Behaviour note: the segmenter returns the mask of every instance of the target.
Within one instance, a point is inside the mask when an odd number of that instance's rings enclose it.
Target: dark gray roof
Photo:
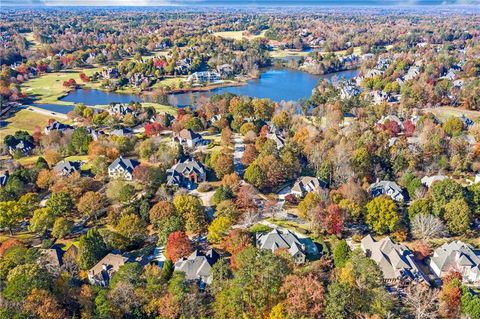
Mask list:
[[[213,265],[219,258],[218,254],[214,249],[210,249],[204,253],[198,250],[194,251],[188,258],[182,258],[178,260],[175,264],[175,271],[181,271],[185,273],[187,280],[194,280],[201,279],[204,281],[208,281],[208,277],[210,276],[210,272]]]
[[[118,157],[111,165],[110,163],[109,169],[116,169],[117,167],[121,167],[126,171],[127,171],[131,174],[132,174],[135,167],[139,165],[139,162],[135,160],[131,159],[127,159],[122,157]]]

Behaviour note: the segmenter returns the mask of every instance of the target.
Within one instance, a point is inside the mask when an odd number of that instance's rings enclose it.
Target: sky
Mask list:
[[[27,6],[40,7],[63,6],[161,6],[220,6],[224,7],[229,6],[260,6],[264,5],[269,6],[289,6],[293,5],[298,6],[306,6],[310,5],[321,6],[400,6],[443,6],[466,5],[480,6],[480,0],[0,0],[0,6]]]

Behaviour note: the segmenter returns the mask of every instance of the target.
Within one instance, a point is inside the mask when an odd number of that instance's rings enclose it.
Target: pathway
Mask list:
[[[244,170],[244,166],[241,162],[245,148],[245,144],[244,144],[242,136],[237,133],[236,133],[233,140],[234,142],[234,169],[237,174],[241,177],[243,177]]]

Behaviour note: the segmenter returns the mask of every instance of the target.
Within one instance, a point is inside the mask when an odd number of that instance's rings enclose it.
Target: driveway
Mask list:
[[[241,162],[241,157],[242,159],[245,149],[245,144],[244,144],[242,136],[238,134],[235,134],[233,139],[234,143],[234,171],[241,177],[243,177],[244,170],[244,166]]]

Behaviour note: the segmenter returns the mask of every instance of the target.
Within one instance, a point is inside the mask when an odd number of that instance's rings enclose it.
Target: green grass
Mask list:
[[[167,86],[171,88],[173,87],[178,88],[181,82],[182,82],[186,79],[185,78],[179,77],[168,77],[170,78],[166,78],[161,81],[156,82],[153,86],[153,88],[166,87],[168,87]]]
[[[19,130],[24,130],[32,133],[36,127],[42,128],[48,124],[48,120],[52,118],[65,122],[65,120],[60,118],[56,118],[55,116],[42,114],[32,111],[26,109],[22,109],[17,112],[11,117],[5,119],[6,125],[0,128],[0,139],[2,140],[7,135],[12,134]]]
[[[14,233],[11,237],[8,233],[0,235],[0,243],[1,243],[9,239],[14,238],[21,241],[25,243],[28,243],[32,238],[35,234],[31,232],[27,231],[23,232]]]
[[[450,117],[459,117],[463,115],[464,115],[468,117],[473,120],[474,120],[480,117],[480,111],[467,110],[456,107],[446,106],[441,106],[443,107],[430,108],[426,108],[422,110],[425,112],[430,112],[436,115],[440,120],[444,121]]]
[[[242,33],[246,31],[228,31],[218,32],[214,32],[213,35],[228,39],[238,40],[245,39],[251,40],[254,39],[264,37],[266,30],[265,30],[260,33],[261,34],[255,35],[250,35],[246,36]]]
[[[270,56],[273,58],[282,58],[294,56],[299,56],[303,57],[308,56],[309,52],[302,51],[298,51],[286,49],[284,50],[272,50],[274,51],[270,52]]]
[[[22,90],[31,96],[35,97],[37,99],[36,103],[53,104],[72,104],[58,100],[68,93],[69,89],[63,86],[63,82],[72,78],[79,84],[84,84],[80,79],[79,74],[83,72],[88,76],[92,75],[96,72],[100,70],[100,68],[85,68],[68,71],[65,71],[52,73],[48,73],[39,77],[29,80],[22,85]],[[86,83],[84,87],[94,87],[94,83]]]
[[[29,49],[34,51],[41,47],[42,45],[34,39],[33,32],[29,32],[24,34],[25,39],[29,42]]]

